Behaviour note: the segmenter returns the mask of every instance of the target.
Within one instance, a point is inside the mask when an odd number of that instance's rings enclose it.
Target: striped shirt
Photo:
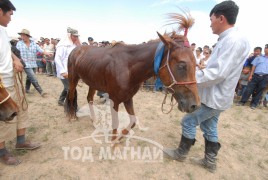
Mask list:
[[[40,48],[40,46],[35,43],[31,40],[30,39],[30,44],[28,48],[25,43],[22,40],[18,42],[16,46],[20,51],[21,57],[24,62],[25,62],[26,66],[25,68],[36,68],[37,66],[36,59],[37,61],[37,52],[43,53],[44,51],[44,50]]]

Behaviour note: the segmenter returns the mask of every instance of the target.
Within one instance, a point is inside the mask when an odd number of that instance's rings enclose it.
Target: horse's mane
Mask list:
[[[191,15],[189,11],[181,9],[181,10],[183,13],[184,14],[176,13],[171,13],[167,14],[168,16],[168,23],[166,25],[178,24],[178,27],[177,32],[184,31],[184,36],[187,36],[188,31],[193,25],[195,21],[193,17]]]
[[[162,35],[165,36],[167,36],[175,40],[177,40],[188,41],[187,36],[188,31],[193,25],[195,21],[194,19],[189,12],[189,11],[181,9],[181,10],[183,13],[184,14],[176,13],[168,13],[168,22],[165,26],[170,25],[177,24],[178,26],[177,30],[173,30],[172,32],[166,32]],[[156,39],[152,39],[147,42],[148,43],[160,42],[159,41],[161,40],[158,38]],[[184,35],[178,34],[182,31],[184,31]]]
[[[180,9],[182,12],[182,14],[178,13],[169,13],[167,14],[168,18],[168,23],[165,25],[170,25],[177,24],[178,26],[177,30],[174,30],[170,33],[164,33],[166,34],[171,38],[175,40],[184,41],[184,46],[189,47],[190,47],[187,36],[188,32],[188,31],[193,25],[195,21],[188,10],[184,10],[180,8]],[[182,31],[185,33],[182,35],[178,34]]]

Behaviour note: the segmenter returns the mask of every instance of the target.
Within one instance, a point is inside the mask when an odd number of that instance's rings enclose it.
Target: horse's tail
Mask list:
[[[68,91],[66,101],[65,99],[64,109],[66,114],[69,118],[70,119],[77,119],[76,113],[78,109],[77,96],[77,90],[75,89],[73,98],[69,98],[71,97],[70,92],[71,91]]]
[[[72,55],[74,51],[74,49],[70,54],[68,58],[68,74],[69,86],[67,96],[65,101],[64,108],[66,114],[69,118],[69,120],[73,119],[77,119],[76,113],[78,109],[77,97],[77,93],[76,86],[79,78],[75,78],[77,77],[74,70],[74,65],[73,63],[75,60],[74,56]]]

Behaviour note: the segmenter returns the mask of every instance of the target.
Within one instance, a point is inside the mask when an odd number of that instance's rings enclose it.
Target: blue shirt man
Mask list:
[[[255,66],[255,70],[254,73],[260,75],[264,75],[268,74],[268,56],[264,55],[262,56],[260,56],[256,57],[252,63],[253,66]],[[268,46],[267,44],[267,48],[268,50]]]
[[[268,85],[268,44],[266,44],[265,46],[264,53],[264,54],[265,55],[256,57],[252,63],[252,70],[249,79],[249,83],[245,92],[242,97],[241,101],[237,104],[240,105],[244,105],[247,101],[252,93],[255,91],[255,95],[253,96],[252,97],[251,105],[251,109],[255,109],[259,103],[260,99],[261,101],[262,94],[264,90]]]

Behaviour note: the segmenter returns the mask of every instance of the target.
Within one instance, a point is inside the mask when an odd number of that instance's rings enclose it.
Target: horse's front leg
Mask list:
[[[96,117],[93,105],[93,98],[96,90],[89,87],[88,96],[87,94],[87,99],[89,106],[92,123],[93,122],[96,120]]]
[[[125,135],[127,135],[132,128],[134,128],[136,123],[137,119],[134,112],[133,101],[132,97],[131,99],[128,100],[124,102],[124,105],[126,110],[128,114],[130,119],[130,123],[129,124],[126,128],[122,130],[122,134]]]

